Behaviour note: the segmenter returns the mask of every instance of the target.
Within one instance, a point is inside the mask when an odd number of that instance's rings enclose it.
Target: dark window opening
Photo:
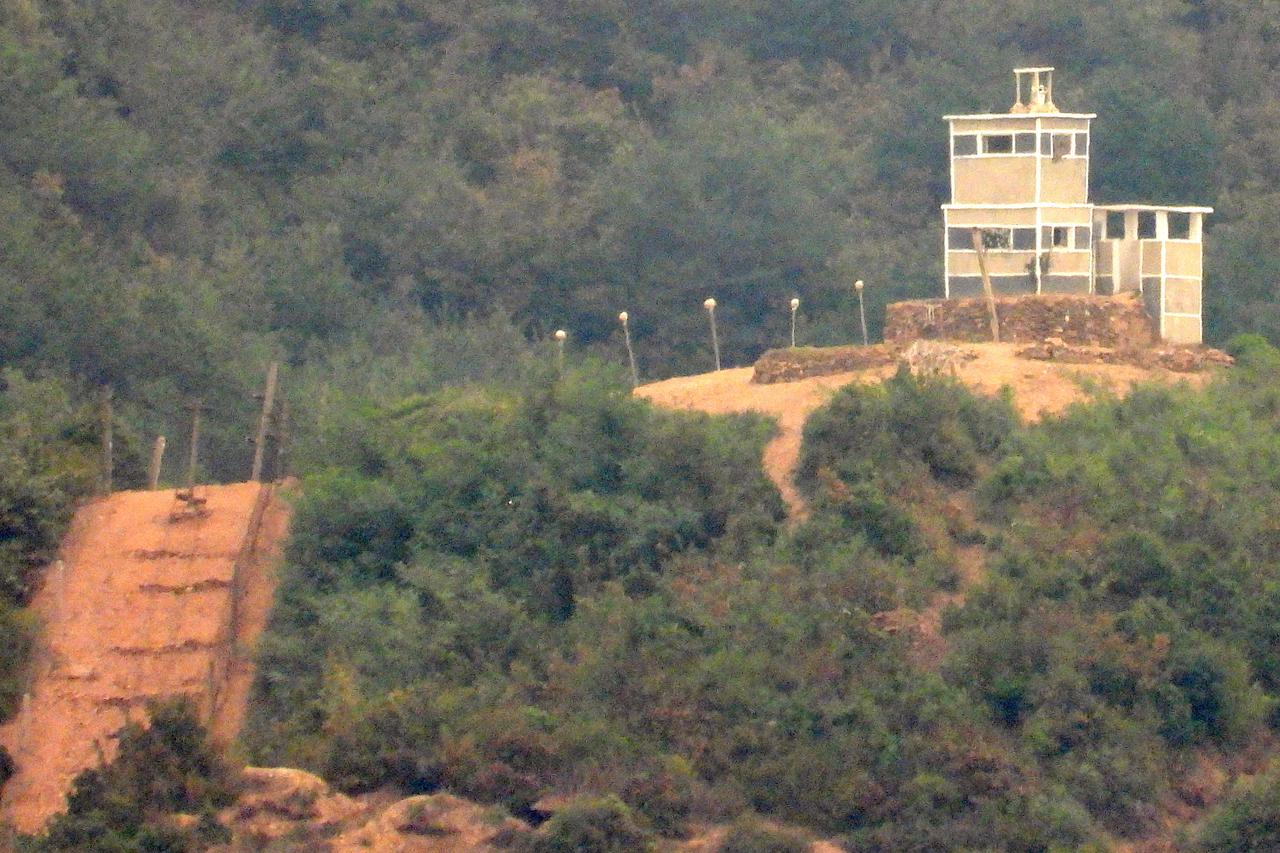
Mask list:
[[[1074,240],[1076,249],[1087,249],[1091,247],[1091,229],[1086,226],[1077,226],[1075,229]]]
[[[1072,154],[1072,142],[1073,136],[1070,134],[1057,133],[1052,135],[1052,156],[1055,161]]]
[[[1075,133],[1075,148],[1074,153],[1078,156],[1086,156],[1088,153],[1088,133]]]
[[[1190,214],[1186,213],[1171,212],[1168,218],[1170,239],[1185,240],[1190,239]]]
[[[1040,153],[1043,155],[1049,155],[1052,151],[1052,134],[1048,133],[1041,133],[1040,138]]]
[[[1014,135],[1014,152],[1020,154],[1032,154],[1036,153],[1036,133],[1018,133]]]
[[[984,153],[991,154],[1004,154],[1013,153],[1013,137],[1010,133],[1000,135],[989,135],[983,137],[984,145]]]
[[[1012,248],[1015,250],[1035,250],[1035,228],[1014,228],[1012,231]]]
[[[954,137],[953,146],[953,151],[955,156],[971,156],[977,154],[977,135],[958,135]]]
[[[1065,248],[1069,248],[1071,228],[1062,226],[1044,226],[1042,234],[1042,243],[1044,247]]]
[[[1106,237],[1109,239],[1121,239],[1125,237],[1125,220],[1123,212],[1117,211],[1106,211]]]
[[[1138,219],[1138,239],[1154,239],[1156,236],[1156,217],[1154,212],[1146,211],[1140,211]]]
[[[953,250],[973,250],[973,246],[971,233],[971,229],[953,227],[947,229],[947,241],[948,249]]]
[[[1010,229],[1004,228],[999,229],[986,229],[982,231],[982,244],[984,249],[991,250],[1009,249],[1011,245],[1011,240]]]

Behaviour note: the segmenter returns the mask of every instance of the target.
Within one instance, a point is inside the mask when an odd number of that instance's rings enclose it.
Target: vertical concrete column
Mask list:
[[[1168,211],[1164,210],[1155,211],[1155,236],[1157,240],[1165,241],[1169,239],[1169,226]]]
[[[1203,236],[1203,214],[1198,212],[1189,213],[1189,239],[1196,242],[1202,242]]]
[[[1124,239],[1129,240],[1136,240],[1138,235],[1138,210],[1126,210],[1124,213],[1124,226],[1125,230]]]

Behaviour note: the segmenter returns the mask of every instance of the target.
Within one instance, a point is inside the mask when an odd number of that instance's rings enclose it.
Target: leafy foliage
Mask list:
[[[1241,853],[1272,848],[1280,844],[1280,786],[1274,771],[1256,779],[1250,784],[1235,792],[1207,821],[1193,850],[1205,853]]]
[[[616,797],[608,796],[602,798],[576,801],[557,813],[530,846],[531,853],[574,853],[578,851],[591,851],[601,853],[625,853],[652,849],[651,834],[637,824],[626,805]]]
[[[1029,750],[1008,753],[977,700],[908,664],[904,642],[874,628],[870,614],[923,600],[949,580],[933,531],[922,530],[912,557],[878,551],[865,530],[849,527],[839,502],[816,503],[810,521],[783,534],[777,495],[763,479],[758,456],[768,428],[751,420],[660,413],[629,397],[621,383],[588,369],[515,386],[459,389],[377,406],[358,404],[332,464],[307,478],[278,605],[263,646],[249,742],[255,761],[302,763],[352,791],[393,784],[418,792],[445,788],[522,814],[542,795],[589,777],[622,800],[645,831],[677,836],[690,816],[731,816],[747,808],[850,838],[863,849],[890,850],[968,839],[968,843],[1077,843],[1092,837],[1089,818],[1057,792],[1026,793],[1035,773]],[[979,402],[960,389],[904,378],[880,405],[891,422],[909,412],[971,425],[964,438],[990,455],[1009,438],[1008,404]],[[938,484],[910,437],[863,471],[877,483],[906,470]],[[887,498],[905,518],[915,511],[897,491]],[[842,465],[835,443],[813,450]]]
[[[677,835],[690,817],[722,818],[748,810],[844,838],[855,850],[1076,849],[1143,830],[1188,749],[1246,742],[1277,717],[1273,524],[1277,351],[1258,338],[1233,341],[1238,367],[1205,389],[1141,387],[1123,401],[1104,396],[1037,425],[1020,426],[1007,400],[978,398],[949,380],[899,374],[881,386],[846,387],[809,421],[800,465],[810,517],[785,531],[756,457],[768,431],[756,422],[656,413],[595,369],[377,404],[357,403],[332,445],[344,450],[307,481],[279,606],[264,650],[251,741],[257,760],[299,762],[356,791],[393,783],[409,790],[449,789],[523,813],[542,795],[582,784],[619,796],[645,831]],[[957,562],[965,551],[983,550],[990,576],[943,616],[947,652],[939,673],[920,669],[911,632],[882,631],[881,615],[918,608],[954,586]]]
[[[809,842],[794,833],[769,827],[755,820],[747,818],[738,820],[728,831],[719,848],[719,853],[805,853],[812,847]]]
[[[280,2],[183,7],[164,0],[17,0],[0,12],[0,359],[12,366],[113,385],[139,435],[167,434],[179,456],[183,401],[196,396],[210,404],[206,468],[216,478],[243,476],[251,398],[266,361],[282,352],[300,370],[366,352],[387,330],[498,314],[529,339],[565,326],[580,344],[621,361],[617,311],[628,308],[643,372],[656,377],[708,365],[702,298],[717,295],[726,357],[738,363],[785,339],[789,298],[803,297],[802,333],[811,344],[846,341],[855,333],[852,279],[865,278],[873,334],[888,300],[938,293],[937,207],[948,191],[939,114],[1005,108],[1009,67],[1051,61],[1063,66],[1058,101],[1101,113],[1093,170],[1096,197],[1215,204],[1208,240],[1208,331],[1219,340],[1240,329],[1276,335],[1276,196],[1276,73],[1267,10],[1241,0],[1194,4],[1163,0],[1131,8],[1084,0],[1054,5],[812,0],[557,4],[544,0],[490,0],[472,4]]]
[[[37,851],[104,850],[126,853],[160,850],[179,851],[202,848],[215,839],[193,837],[200,827],[190,833],[170,827],[163,819],[174,812],[197,814],[226,806],[235,799],[235,773],[208,743],[191,704],[183,699],[151,706],[149,726],[130,723],[120,731],[118,757],[103,768],[84,771],[74,781],[66,812],[56,817],[36,844]]]

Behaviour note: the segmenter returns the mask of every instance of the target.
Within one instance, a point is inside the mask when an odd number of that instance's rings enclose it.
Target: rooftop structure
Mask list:
[[[1102,294],[1139,291],[1162,340],[1198,344],[1202,338],[1201,303],[1203,218],[1212,208],[1136,204],[1095,206],[1088,198],[1092,113],[1062,113],[1053,99],[1053,67],[1015,68],[1015,98],[1009,113],[948,115],[952,198],[942,208],[945,226],[944,294],[950,299],[983,295],[982,267],[998,295],[1055,293]]]

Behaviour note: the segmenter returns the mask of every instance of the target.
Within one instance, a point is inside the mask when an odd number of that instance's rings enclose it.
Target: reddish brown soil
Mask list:
[[[197,489],[197,495],[205,500],[202,514],[187,514],[173,491],[123,492],[89,503],[77,512],[60,554],[64,570],[51,567],[32,605],[44,625],[27,708],[0,730],[0,741],[15,758],[19,773],[4,787],[0,816],[21,831],[33,832],[64,807],[66,790],[76,773],[114,755],[113,733],[127,720],[140,718],[149,699],[189,694],[219,736],[228,741],[237,731],[251,675],[242,659],[263,625],[274,587],[270,558],[284,533],[288,513],[267,487],[248,483]],[[233,568],[239,560],[246,585],[236,638],[229,640]],[[250,529],[260,519],[261,531]]]

